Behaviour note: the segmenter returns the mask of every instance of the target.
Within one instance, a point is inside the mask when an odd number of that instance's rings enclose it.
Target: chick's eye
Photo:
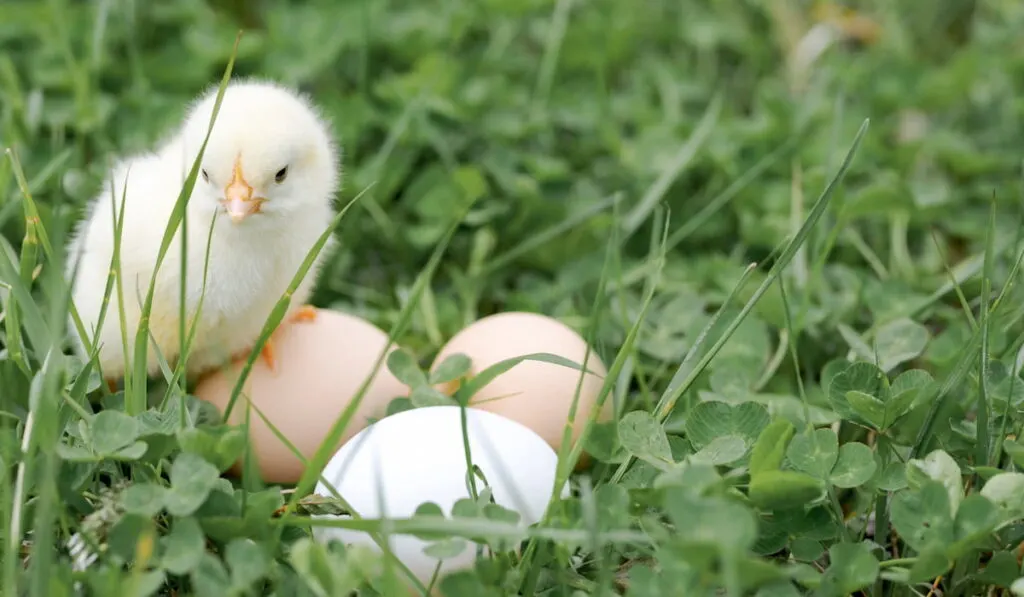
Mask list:
[[[207,171],[204,169],[202,169],[201,172],[203,179],[207,182],[209,182],[209,177]]]
[[[275,181],[278,183],[282,183],[286,179],[288,171],[288,167],[284,167],[278,171],[275,175]]]

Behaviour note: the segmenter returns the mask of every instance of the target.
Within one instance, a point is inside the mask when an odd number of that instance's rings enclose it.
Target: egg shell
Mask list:
[[[575,330],[551,317],[527,312],[508,312],[485,317],[468,326],[452,337],[435,358],[432,368],[436,367],[452,354],[463,353],[471,359],[472,365],[468,377],[473,377],[489,367],[506,359],[537,353],[550,353],[569,359],[588,370],[580,387],[578,404],[573,423],[573,440],[579,437],[594,406],[608,370],[594,351],[587,355],[587,343]],[[578,369],[540,361],[525,360],[498,376],[471,397],[472,406],[508,417],[533,429],[555,449],[559,449],[581,374]],[[597,419],[601,421],[609,419],[613,412],[611,399],[607,399]],[[441,391],[451,394],[458,389],[458,381],[440,387]]]
[[[408,518],[425,502],[436,503],[448,517],[455,502],[470,496],[467,486],[467,468],[460,406],[435,406],[412,409],[389,416],[366,428],[341,447],[325,467],[322,475],[362,518]],[[524,425],[490,412],[468,407],[465,411],[468,442],[473,464],[481,469],[491,489],[495,503],[520,513],[522,527],[541,520],[551,496],[557,468],[557,454],[543,439]],[[417,577],[426,582],[431,578],[438,560],[423,553],[423,548],[431,544],[412,535],[391,534],[389,538],[390,549]],[[326,542],[332,539],[379,548],[367,532],[315,525],[312,532],[317,540]],[[471,566],[475,559],[475,546],[467,540],[467,546],[460,555],[444,560],[440,574]],[[329,497],[333,495],[321,479],[315,490],[316,494]],[[567,496],[570,488],[566,484],[560,495]],[[486,485],[477,477],[477,491]]]
[[[250,402],[308,459],[313,456],[333,425],[374,368],[377,359],[388,343],[387,333],[358,317],[337,311],[318,309],[314,320],[281,323],[274,335],[275,372],[271,370],[262,358],[257,359],[233,408],[230,419],[233,424],[243,424]],[[256,411],[250,412],[250,440],[264,482],[292,484],[298,481],[304,471],[303,464],[272,431]],[[375,420],[384,416],[389,402],[396,397],[409,395],[409,388],[394,377],[382,362],[340,440],[339,446]],[[193,394],[215,405],[222,414],[244,363],[244,358],[202,379]],[[237,463],[233,471],[237,474],[240,467]],[[392,344],[389,351],[398,348]]]

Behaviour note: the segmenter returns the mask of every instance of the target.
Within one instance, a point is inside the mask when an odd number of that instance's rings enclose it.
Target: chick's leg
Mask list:
[[[276,370],[276,366],[275,353],[273,343],[273,334],[264,344],[261,349],[259,357],[268,367],[272,372]],[[246,361],[250,356],[252,351],[252,347],[240,351],[232,355],[231,361]]]
[[[278,333],[276,329],[264,344],[261,350],[261,357],[271,372],[276,372],[276,364],[274,342],[275,335]],[[317,311],[312,305],[303,305],[290,315],[288,319],[288,323],[305,322],[310,322],[315,320],[317,316]]]
[[[261,357],[271,372],[275,372],[276,368],[275,353],[273,343],[273,334],[264,344],[261,350]]]

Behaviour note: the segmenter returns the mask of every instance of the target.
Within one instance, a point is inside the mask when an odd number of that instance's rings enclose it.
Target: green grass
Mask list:
[[[455,332],[489,313],[516,310],[543,312],[577,328],[610,369],[599,399],[616,404],[616,422],[591,424],[583,442],[561,444],[559,476],[571,478],[573,498],[553,502],[544,521],[526,531],[471,503],[464,518],[315,521],[373,532],[433,532],[519,546],[434,582],[446,595],[815,596],[1024,595],[1024,573],[1016,556],[1024,541],[1024,428],[1024,293],[1021,289],[1024,59],[1019,41],[1024,5],[1010,0],[941,0],[933,5],[867,0],[848,3],[879,27],[874,41],[839,37],[814,53],[825,31],[810,0],[542,0],[173,2],[9,0],[0,4],[0,331],[1,595],[293,595],[400,594],[401,566],[372,552],[317,545],[309,539],[310,514],[337,511],[338,503],[306,498],[331,450],[319,450],[297,488],[265,487],[254,473],[243,430],[223,426],[166,362],[162,380],[131,371],[123,392],[108,393],[94,364],[68,357],[68,336],[83,332],[69,302],[63,251],[68,232],[116,156],[150,147],[179,121],[189,100],[226,75],[267,77],[303,88],[329,114],[343,153],[342,216],[313,303],[362,316],[390,333],[412,359],[379,357],[379,366],[424,367]],[[72,536],[96,557],[85,569],[73,568]],[[144,329],[123,347],[137,356],[148,350]],[[241,479],[219,475],[240,455],[247,462]],[[583,450],[595,460],[587,472],[570,473]],[[356,410],[353,402],[332,430],[338,437]],[[264,342],[287,306],[282,302],[259,340]],[[113,275],[107,292],[127,292]]]

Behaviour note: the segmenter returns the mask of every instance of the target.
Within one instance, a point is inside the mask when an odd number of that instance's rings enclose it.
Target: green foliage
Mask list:
[[[829,2],[544,0],[171,2],[19,0],[0,2],[0,462],[0,595],[336,596],[444,593],[446,597],[569,595],[786,597],[1024,594],[1019,552],[1024,541],[1024,297],[1019,179],[1024,60],[1015,52],[1024,18],[1022,3],[942,0],[922,12],[915,4],[863,0],[845,12]],[[570,475],[572,492],[529,528],[483,486],[446,513],[425,495],[415,516],[399,520],[352,519],[344,498],[309,494],[331,449],[326,440],[297,487],[267,486],[259,480],[246,424],[229,425],[169,368],[159,380],[134,372],[111,394],[96,363],[67,357],[67,335],[88,334],[67,298],[65,239],[117,156],[143,151],[172,131],[191,99],[226,75],[266,77],[304,89],[323,110],[342,149],[344,179],[337,206],[351,206],[322,239],[339,238],[318,281],[314,303],[358,315],[386,330],[401,348],[378,358],[409,389],[386,412],[468,402],[477,390],[525,359],[580,369],[557,350],[513,357],[471,377],[472,354],[454,355],[430,369],[424,367],[452,335],[484,314],[515,310],[545,313],[579,330],[610,370],[600,394],[615,415],[560,448],[560,474]],[[416,536],[437,557],[476,555],[472,568],[413,582],[398,562],[372,547],[317,542],[309,530],[316,524]],[[146,302],[153,286],[119,273],[117,258],[107,289]],[[288,306],[285,295],[255,343],[262,346]],[[140,356],[150,349],[144,327],[123,348]],[[356,421],[353,406],[334,423],[332,438]],[[181,204],[162,235],[164,254],[180,220]],[[590,468],[572,473],[576,455],[591,455]]]
[[[779,469],[785,456],[787,446],[792,438],[795,430],[792,424],[782,419],[776,419],[763,429],[753,448],[749,464],[750,475],[754,477],[761,473]]]
[[[847,595],[859,590],[865,589],[874,583],[879,574],[879,563],[872,551],[870,546],[864,543],[853,544],[847,543],[838,543],[829,549],[829,559],[831,563],[828,569],[822,577],[821,583],[816,591],[816,595],[837,597]]]

